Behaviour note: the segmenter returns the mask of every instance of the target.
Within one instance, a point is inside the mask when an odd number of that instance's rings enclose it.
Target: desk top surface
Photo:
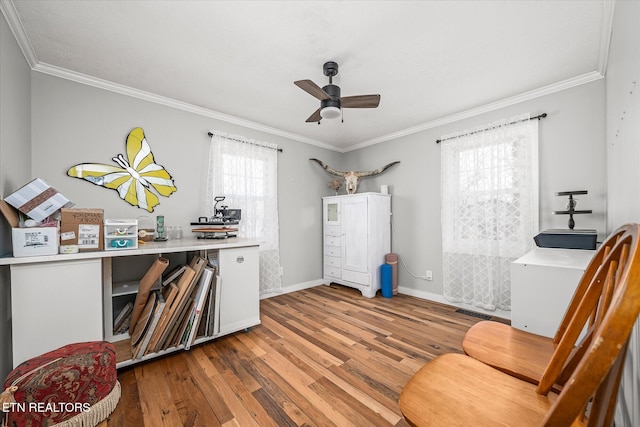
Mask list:
[[[156,254],[213,249],[224,249],[257,246],[259,246],[259,241],[243,238],[211,239],[181,238],[183,239],[170,240],[162,242],[147,242],[143,244],[139,244],[137,249],[128,249],[104,251],[83,252],[72,254],[63,254],[21,257],[14,257],[10,254],[0,257],[0,265],[10,265],[73,260],[88,259],[96,259],[149,254]]]
[[[584,270],[587,266],[596,252],[595,250],[570,249],[548,248],[543,248],[537,247],[513,262],[515,264],[536,265],[540,266],[557,267],[572,268]]]

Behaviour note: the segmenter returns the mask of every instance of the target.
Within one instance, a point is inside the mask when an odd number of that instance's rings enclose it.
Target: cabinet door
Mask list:
[[[338,198],[324,198],[323,201],[323,222],[324,226],[339,226],[341,223],[341,211],[340,206],[341,200]]]
[[[14,367],[26,360],[67,344],[86,341],[99,340],[103,339],[102,314],[102,271],[100,259],[80,260],[15,265],[11,266],[12,330],[13,338],[13,363]]]
[[[368,200],[366,196],[352,196],[342,200],[342,216],[344,237],[343,240],[343,269],[356,272],[364,273],[368,273],[368,267],[367,263],[368,257]]]
[[[259,310],[259,246],[241,248],[223,249],[219,250],[220,280],[220,336],[248,328],[260,323]]]

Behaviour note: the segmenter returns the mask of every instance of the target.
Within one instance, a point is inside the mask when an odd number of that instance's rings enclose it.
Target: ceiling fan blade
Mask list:
[[[312,81],[310,80],[300,80],[293,83],[313,96],[321,100],[325,100],[331,98],[329,94],[328,94],[321,88]]]
[[[319,108],[305,121],[308,122],[319,122],[322,118],[320,114],[321,108]]]
[[[341,106],[344,108],[374,108],[378,107],[380,100],[380,94],[370,95],[350,96],[341,98]]]

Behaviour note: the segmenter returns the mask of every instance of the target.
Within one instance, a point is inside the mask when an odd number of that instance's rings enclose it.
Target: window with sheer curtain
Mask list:
[[[487,310],[511,310],[510,263],[533,248],[533,239],[538,229],[538,123],[527,115],[502,120],[483,127],[443,136],[441,140],[441,161],[442,185],[441,189],[444,284],[444,297],[451,302],[470,304]]]
[[[231,208],[241,208],[241,219],[238,232],[239,236],[260,241],[260,294],[264,295],[281,291],[281,284],[279,250],[279,235],[277,197],[277,145],[266,142],[251,140],[237,136],[230,136],[220,132],[214,132],[211,141],[205,210],[207,216],[214,216],[215,196],[226,196],[223,204]]]

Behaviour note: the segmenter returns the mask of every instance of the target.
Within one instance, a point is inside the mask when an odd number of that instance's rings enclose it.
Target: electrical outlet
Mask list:
[[[430,270],[426,270],[425,277],[426,280],[431,281],[433,280],[433,272]]]

